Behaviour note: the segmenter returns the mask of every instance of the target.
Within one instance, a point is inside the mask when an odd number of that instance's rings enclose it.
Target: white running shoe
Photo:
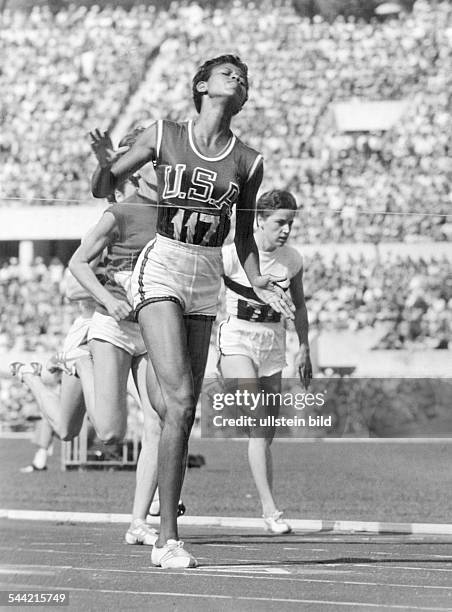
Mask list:
[[[151,559],[153,565],[171,569],[184,568],[193,568],[198,566],[197,560],[187,551],[185,550],[183,541],[179,540],[169,539],[164,547],[158,548],[155,545],[152,550]]]
[[[153,546],[157,540],[158,534],[156,530],[148,526],[145,522],[141,521],[134,521],[130,526],[128,530],[125,535],[125,540],[127,544],[133,545],[138,544],[142,544],[150,546]]]
[[[279,511],[275,511],[272,515],[265,517],[264,515],[263,517],[265,525],[265,529],[270,532],[276,534],[281,534],[290,533],[292,530],[289,524],[282,519],[283,512]]]
[[[24,467],[20,468],[20,472],[23,473],[29,473],[46,471],[47,470],[47,466],[39,467],[35,466],[33,463]]]

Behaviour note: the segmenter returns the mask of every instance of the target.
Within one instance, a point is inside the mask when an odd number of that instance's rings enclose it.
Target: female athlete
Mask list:
[[[229,318],[220,324],[218,333],[219,363],[223,378],[229,383],[235,384],[238,379],[246,379],[246,388],[256,393],[264,392],[263,396],[267,401],[256,409],[266,415],[279,415],[279,405],[269,399],[281,392],[281,381],[282,369],[286,365],[285,328],[279,312],[261,302],[251,288],[241,264],[234,243],[223,248],[224,280],[226,288],[226,305]],[[286,245],[297,208],[295,198],[288,191],[275,190],[262,194],[257,203],[257,229],[255,236],[262,272],[286,277],[295,309],[295,318],[294,322],[300,345],[296,361],[305,386],[309,384],[312,372],[309,354],[308,331],[308,322],[302,282],[302,258],[296,250]],[[272,456],[270,447],[275,433],[275,427],[251,428],[249,430],[248,460],[261,502],[265,528],[274,533],[288,533],[291,527],[281,518],[282,513],[276,507],[272,492],[273,476]]]
[[[206,365],[212,322],[216,314],[221,274],[221,246],[229,230],[232,211],[236,206],[235,244],[240,261],[256,294],[278,312],[293,318],[290,302],[274,279],[260,274],[258,252],[253,236],[255,198],[263,176],[262,156],[239,140],[230,130],[231,118],[240,111],[248,96],[247,66],[236,56],[225,55],[206,61],[193,77],[193,97],[198,116],[196,120],[185,122],[157,121],[141,134],[133,147],[118,160],[112,163],[112,145],[109,135],[96,130],[91,133],[92,147],[100,163],[93,176],[92,186],[94,197],[104,197],[149,161],[156,166],[159,202],[156,238],[145,247],[136,265],[133,278],[134,305],[143,336],[164,400],[160,413],[163,425],[159,448],[160,534],[152,552],[152,564],[168,568],[197,566],[196,559],[186,551],[178,537],[176,515],[185,469],[189,437]],[[152,371],[147,381],[152,384]]]

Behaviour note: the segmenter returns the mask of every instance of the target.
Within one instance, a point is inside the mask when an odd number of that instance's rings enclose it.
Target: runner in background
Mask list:
[[[253,290],[242,267],[234,243],[223,248],[224,281],[226,288],[226,304],[228,319],[220,324],[218,332],[219,365],[229,392],[236,385],[256,393],[262,390],[272,398],[274,394],[280,393],[282,370],[286,364],[286,328],[280,313],[261,301]],[[257,202],[257,230],[254,235],[259,251],[259,259],[262,273],[287,278],[286,288],[290,293],[295,309],[294,323],[300,345],[296,360],[303,383],[307,388],[312,374],[308,337],[308,321],[302,282],[303,271],[302,258],[295,249],[286,245],[297,209],[296,200],[289,191],[273,190],[262,195]],[[249,427],[248,457],[251,470],[261,502],[265,528],[273,533],[286,533],[292,530],[282,518],[273,498],[273,467],[271,446],[275,433],[275,427]],[[267,400],[252,413],[254,417],[274,415],[278,416],[280,406],[271,399]]]

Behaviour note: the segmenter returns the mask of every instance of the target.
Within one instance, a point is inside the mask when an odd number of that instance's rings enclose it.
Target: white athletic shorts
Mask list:
[[[195,245],[183,243],[158,235],[148,243],[140,255],[133,272],[131,285],[134,309],[138,313],[140,309],[150,303],[161,301],[172,301],[178,303],[182,308],[184,315],[194,315],[212,317],[216,316],[222,266],[221,261],[221,248]]]
[[[257,368],[258,376],[267,377],[283,370],[286,365],[286,332],[284,326],[280,323],[256,323],[230,316],[227,320],[220,323],[218,330],[217,343],[219,350],[222,356],[241,355],[249,357]]]
[[[88,335],[88,340],[102,340],[110,343],[122,349],[133,356],[138,356],[146,353],[146,348],[140,330],[138,323],[127,320],[116,321],[112,316],[103,314],[96,311],[93,316]]]
[[[68,331],[63,344],[63,353],[66,353],[85,344],[86,345],[88,333],[92,319],[92,317],[79,316],[74,321]]]
[[[128,270],[122,270],[114,273],[113,278],[115,283],[123,288],[126,294],[128,302],[132,304],[133,297],[131,291],[131,283],[132,271]]]

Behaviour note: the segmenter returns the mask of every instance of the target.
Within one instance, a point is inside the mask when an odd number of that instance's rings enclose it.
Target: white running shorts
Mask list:
[[[142,355],[147,352],[140,330],[138,323],[133,321],[125,320],[116,321],[112,316],[103,314],[95,311],[88,333],[88,340],[102,340],[110,343],[122,349],[134,357]]]
[[[133,273],[131,286],[133,298],[133,304],[136,314],[144,306],[150,303],[169,300],[178,303],[181,307],[184,315],[194,315],[210,317],[216,316],[221,274],[221,248],[195,245],[183,243],[158,235],[146,245],[139,257]]]
[[[89,329],[92,319],[91,317],[78,316],[74,321],[68,331],[63,344],[63,353],[67,353],[74,349],[86,344]]]
[[[286,331],[282,323],[259,323],[242,320],[231,316],[226,320],[220,323],[218,330],[217,343],[219,350],[222,356],[241,355],[249,357],[257,368],[258,376],[267,377],[282,371],[286,364]]]

